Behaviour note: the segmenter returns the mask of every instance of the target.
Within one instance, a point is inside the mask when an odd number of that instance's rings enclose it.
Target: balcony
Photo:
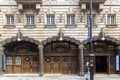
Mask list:
[[[103,10],[104,6],[104,4],[106,0],[92,0],[93,9],[99,10],[99,11]],[[81,0],[79,1],[81,8],[82,9],[80,10],[85,11],[90,8],[90,0]]]
[[[23,11],[27,9],[31,8],[30,6],[32,6],[32,9],[33,8],[35,8],[33,9],[39,11],[40,9],[40,5],[42,4],[42,0],[16,0],[16,1],[18,5],[18,9],[21,11]]]
[[[107,0],[92,0],[93,3],[103,3]],[[90,3],[90,0],[80,0],[80,3]]]
[[[16,0],[17,3],[24,4],[29,4],[40,3],[43,1],[41,0]]]

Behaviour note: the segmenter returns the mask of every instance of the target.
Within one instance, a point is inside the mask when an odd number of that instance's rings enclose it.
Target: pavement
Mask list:
[[[42,77],[41,77],[37,74],[4,74],[6,75],[1,75],[0,78],[0,80],[87,80],[85,76],[83,77],[81,77],[77,75],[66,75],[56,74],[58,75],[54,74],[46,74]],[[94,80],[120,80],[120,75],[116,74],[109,74],[111,75],[105,74],[95,74],[94,76]]]

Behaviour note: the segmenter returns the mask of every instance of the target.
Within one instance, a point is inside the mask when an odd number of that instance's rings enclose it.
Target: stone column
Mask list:
[[[84,45],[83,47],[83,44],[81,44],[78,46],[79,52],[78,57],[79,61],[77,62],[79,62],[80,74],[79,72],[80,76],[82,76],[84,75],[84,64],[83,66],[84,62],[83,49]]]
[[[0,74],[1,76],[3,74],[2,65],[3,67],[2,63],[3,65],[2,61],[3,49],[2,44],[0,44]]]
[[[39,75],[42,76],[43,76],[44,72],[43,64],[44,62],[43,58],[44,60],[43,51],[43,45],[41,44],[38,46],[39,50]]]

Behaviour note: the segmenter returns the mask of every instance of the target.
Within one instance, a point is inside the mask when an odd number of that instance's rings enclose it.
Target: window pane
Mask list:
[[[67,24],[70,25],[75,24],[75,15],[73,14],[68,14],[67,17]]]
[[[21,57],[17,56],[19,57],[15,57],[15,64],[17,65],[21,65]]]
[[[12,57],[8,56],[10,57],[7,57],[7,65],[12,65]]]
[[[109,14],[107,17],[107,24],[112,25],[112,24],[116,24],[115,17],[115,15]]]
[[[55,23],[55,16],[53,15],[48,14],[47,17],[47,24],[50,25],[54,25]]]
[[[14,23],[14,16],[12,15],[7,15],[7,24],[9,25],[13,25]]]
[[[95,25],[96,23],[96,15],[94,14],[92,14],[92,24]],[[87,15],[87,23],[88,21],[88,17],[89,19],[90,15]]]
[[[32,15],[27,15],[27,25],[34,25],[34,16]]]

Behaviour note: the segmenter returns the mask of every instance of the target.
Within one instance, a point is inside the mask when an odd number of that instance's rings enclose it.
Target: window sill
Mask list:
[[[72,25],[68,24],[64,27],[69,28],[76,28],[78,26],[75,24],[70,24]]]
[[[92,28],[96,28],[98,26],[96,24],[92,24]],[[85,26],[88,28],[88,25]]]
[[[117,27],[117,24],[107,24],[106,27],[111,28]]]
[[[12,29],[15,28],[15,25],[4,25],[4,28],[8,29]]]
[[[45,25],[45,28],[56,28],[56,25],[55,24],[47,25],[49,24]]]
[[[25,28],[30,29],[36,28],[36,25],[25,25]]]

